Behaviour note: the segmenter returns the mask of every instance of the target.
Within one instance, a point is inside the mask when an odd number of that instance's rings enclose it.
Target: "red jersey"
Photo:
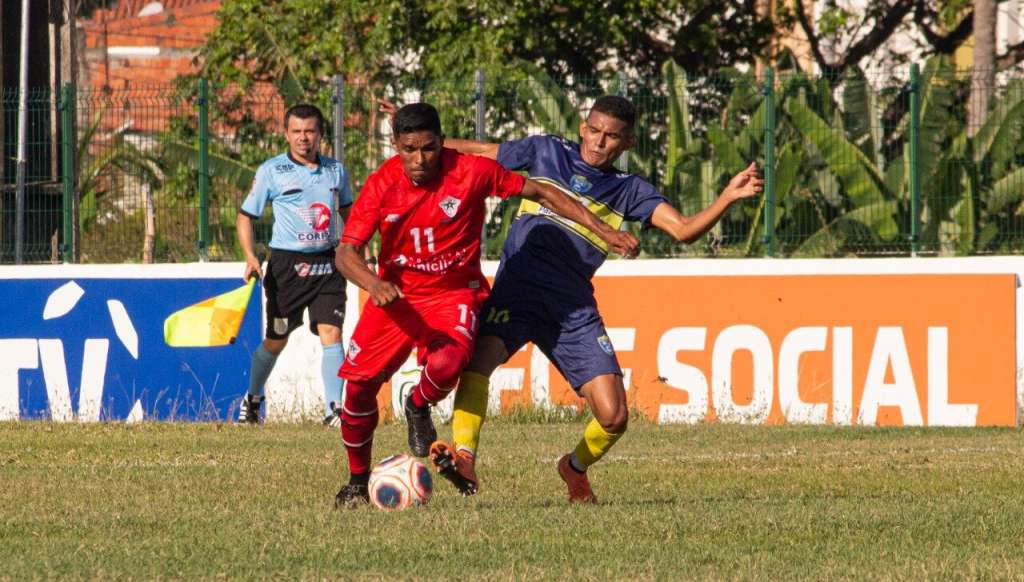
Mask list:
[[[522,176],[508,171],[495,161],[445,148],[441,152],[441,171],[432,181],[421,186],[414,185],[405,174],[399,156],[392,157],[368,178],[352,208],[341,239],[344,244],[365,245],[378,229],[381,234],[381,247],[378,259],[378,277],[397,285],[406,294],[420,295],[443,289],[486,288],[487,283],[480,270],[481,236],[486,213],[485,200],[488,196],[506,198],[520,194],[526,180]]]

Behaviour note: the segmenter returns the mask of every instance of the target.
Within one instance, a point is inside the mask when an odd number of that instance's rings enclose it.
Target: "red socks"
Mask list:
[[[342,416],[341,436],[348,456],[350,474],[363,474],[370,472],[373,435],[379,419],[379,411],[377,401],[377,394],[381,386],[380,382],[372,383],[347,381]]]

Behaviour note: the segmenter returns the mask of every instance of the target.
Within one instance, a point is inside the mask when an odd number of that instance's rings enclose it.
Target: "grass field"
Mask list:
[[[530,424],[497,419],[486,426],[481,494],[465,500],[439,480],[430,507],[398,513],[332,509],[333,496],[342,482],[342,447],[335,431],[312,425],[270,425],[256,428],[214,424],[77,425],[36,422],[0,423],[0,578],[236,578],[602,579],[755,578],[1024,578],[1024,505],[1022,432],[1011,430],[891,430],[735,426],[659,427],[637,421],[608,458],[591,471],[600,506],[568,506],[553,464],[576,441],[582,423]],[[375,458],[404,450],[404,425],[388,424],[378,430]]]

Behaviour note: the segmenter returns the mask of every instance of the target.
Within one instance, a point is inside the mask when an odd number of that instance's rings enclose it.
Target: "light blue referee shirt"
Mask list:
[[[267,203],[271,203],[274,221],[270,245],[272,249],[312,253],[327,250],[336,246],[341,228],[335,209],[349,207],[353,201],[348,175],[341,163],[331,158],[319,156],[319,166],[313,170],[293,159],[286,153],[267,160],[258,169],[250,192],[242,203],[240,211],[254,219],[261,217]]]

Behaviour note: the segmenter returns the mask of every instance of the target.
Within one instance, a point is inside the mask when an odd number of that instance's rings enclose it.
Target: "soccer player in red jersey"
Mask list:
[[[479,309],[490,288],[480,269],[481,236],[485,215],[485,198],[519,196],[539,202],[548,210],[587,227],[621,255],[634,256],[639,244],[633,235],[613,229],[580,204],[558,190],[507,171],[494,160],[460,153],[443,147],[444,140],[437,111],[427,103],[402,106],[393,117],[393,143],[397,153],[368,178],[351,211],[335,259],[340,273],[370,294],[354,333],[339,375],[348,381],[342,411],[342,437],[349,461],[350,481],[336,494],[336,506],[353,506],[367,501],[373,434],[378,421],[377,394],[382,383],[394,373],[415,346],[423,376],[404,404],[411,453],[422,458],[436,437],[429,406],[449,395],[473,351]],[[363,248],[379,230],[381,245],[376,275],[363,260]]]

